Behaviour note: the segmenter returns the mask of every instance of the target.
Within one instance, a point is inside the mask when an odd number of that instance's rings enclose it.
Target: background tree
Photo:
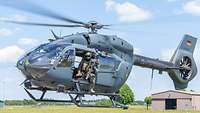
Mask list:
[[[124,84],[120,89],[120,98],[118,102],[122,104],[130,104],[134,102],[134,93],[133,92],[127,84]]]
[[[152,99],[150,95],[149,97],[145,97],[144,102],[146,103],[147,109],[148,110],[149,109],[149,105],[151,105]]]
[[[116,101],[122,104],[130,104],[134,102],[134,94],[127,84],[125,84],[120,88],[119,95],[120,93],[120,97],[115,99],[117,100]],[[109,105],[113,103],[108,99],[101,99],[96,101],[96,105]]]

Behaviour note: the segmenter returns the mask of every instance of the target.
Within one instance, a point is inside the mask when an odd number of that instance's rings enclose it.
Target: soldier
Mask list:
[[[91,65],[91,60],[92,56],[90,52],[87,52],[84,56],[80,64],[79,63],[78,72],[76,75],[76,77],[82,77],[82,75],[85,79],[87,77],[90,71]]]
[[[91,83],[90,86],[90,92],[94,93],[95,92],[94,90],[96,78],[95,65],[96,61],[95,63],[92,59],[92,54],[89,52],[87,52],[84,56],[84,57],[79,66],[77,75],[75,76],[80,77],[80,76],[83,77]]]
[[[90,84],[91,82],[90,87],[90,92],[94,93],[95,91],[94,90],[96,81],[96,77],[98,65],[99,63],[97,58],[94,54],[93,58],[94,56],[94,59],[91,59],[91,67],[89,71],[89,73],[86,77],[86,80],[89,80]]]

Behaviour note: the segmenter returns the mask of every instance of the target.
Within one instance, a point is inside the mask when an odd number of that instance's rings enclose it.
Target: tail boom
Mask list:
[[[185,35],[183,39],[177,48],[169,62],[165,61],[162,61],[158,59],[155,59],[139,55],[134,55],[134,60],[133,65],[134,65],[146,68],[155,69],[159,71],[159,73],[163,71],[167,72],[174,83],[175,89],[183,89],[187,88],[188,84],[188,82],[192,80],[197,74],[197,67],[193,57],[193,53],[196,45],[197,39],[189,35]]]
[[[148,68],[155,69],[161,71],[166,71],[171,68],[176,68],[174,67],[173,67],[173,63],[165,61],[160,61],[162,60],[147,57],[139,55],[134,54],[136,55],[132,56],[134,57],[134,60],[133,65],[139,66],[144,68]]]

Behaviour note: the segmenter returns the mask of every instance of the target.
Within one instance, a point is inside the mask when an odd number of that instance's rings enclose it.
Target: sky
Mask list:
[[[36,0],[38,1],[28,0],[43,7],[46,7],[62,15],[86,22],[94,20],[104,24],[112,24],[111,30],[101,30],[97,33],[112,35],[116,35],[132,44],[134,48],[134,52],[137,54],[168,61],[172,55],[174,50],[178,45],[185,33],[198,38],[200,37],[200,20],[200,0],[125,0],[58,0]],[[24,53],[41,44],[49,41],[47,40],[54,37],[50,32],[51,28],[59,35],[66,35],[78,32],[83,32],[88,31],[85,29],[61,28],[26,26],[6,23],[0,21],[0,76],[0,99],[30,99],[21,86],[19,85],[25,78],[16,67],[16,62]],[[147,96],[151,95],[151,93],[165,90],[174,89],[173,83],[166,72],[161,75],[159,75],[156,71],[153,79],[152,88],[150,88],[151,80],[151,70],[134,66],[130,75],[127,81],[128,84],[134,92],[136,100],[142,100]],[[0,20],[7,19],[12,20],[23,21],[68,24],[59,21],[21,11],[3,6],[0,6]],[[187,90],[191,90],[200,91],[200,73],[189,83]],[[200,69],[200,43],[198,40],[194,55],[194,56],[198,69]],[[48,94],[52,97],[64,97],[65,95],[58,96],[57,94]],[[17,0],[13,0],[14,3]]]

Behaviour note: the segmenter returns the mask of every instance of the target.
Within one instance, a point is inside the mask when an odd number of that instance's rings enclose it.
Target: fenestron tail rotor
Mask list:
[[[186,56],[185,56],[181,59],[180,63],[180,67],[184,68],[182,69],[180,69],[180,73],[181,77],[185,80],[188,80],[192,74],[192,69],[191,71],[192,66],[192,62],[190,58]]]

